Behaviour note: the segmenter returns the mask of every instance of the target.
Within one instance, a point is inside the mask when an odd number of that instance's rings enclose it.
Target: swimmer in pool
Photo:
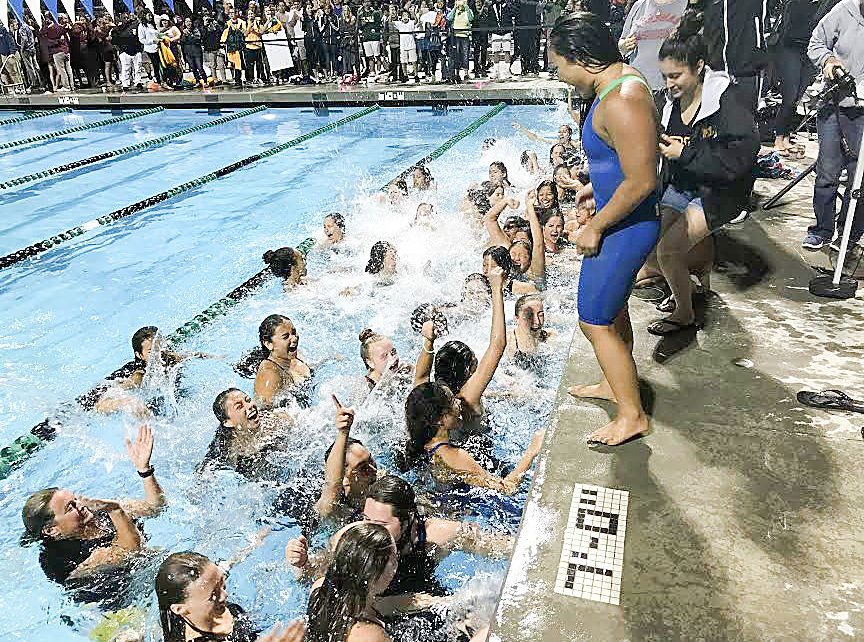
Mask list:
[[[471,273],[464,279],[460,301],[442,304],[439,308],[449,321],[454,323],[473,322],[491,306],[491,287],[487,278],[482,273]]]
[[[512,536],[484,531],[476,523],[422,516],[418,508],[414,490],[408,482],[394,475],[386,475],[377,480],[370,488],[363,507],[363,522],[383,526],[391,534],[397,546],[400,568],[386,588],[384,595],[391,596],[428,592],[441,592],[435,576],[435,569],[440,562],[455,551],[500,559],[508,556],[512,550],[513,540]],[[310,555],[307,539],[303,536],[289,541],[286,547],[286,561],[298,577],[307,580],[322,576],[330,566],[334,549],[342,534],[357,524],[352,524],[344,528],[331,538],[328,552]]]
[[[375,275],[380,282],[385,282],[394,278],[397,274],[398,262],[398,255],[395,247],[390,243],[386,241],[379,241],[372,245],[369,259],[365,268],[365,272],[369,274]]]
[[[556,209],[545,212],[541,218],[541,222],[543,234],[544,251],[548,254],[559,254],[566,246],[566,242],[563,236],[564,226],[564,216]]]
[[[509,180],[509,174],[506,165],[500,161],[495,161],[490,164],[488,172],[488,177],[490,182],[501,185],[506,188],[508,188],[512,186]]]
[[[339,213],[332,213],[324,217],[323,226],[324,237],[323,245],[332,247],[341,244],[344,240],[346,227],[343,215]]]
[[[403,176],[386,185],[385,193],[376,195],[378,202],[386,203],[392,207],[397,207],[405,201],[409,194],[407,182]]]
[[[536,193],[533,189],[526,194],[526,213],[532,241],[528,242],[516,238],[514,233],[514,240],[509,247],[509,254],[511,261],[511,271],[512,285],[510,289],[514,294],[532,293],[545,289],[545,252],[542,228],[535,209]],[[489,232],[492,242],[503,245],[506,235],[500,227],[495,212],[497,208],[492,208],[484,218],[484,224]],[[487,255],[484,251],[484,272],[487,264]]]
[[[494,183],[490,181],[485,181],[482,183],[469,188],[465,197],[460,204],[460,214],[468,216],[469,218],[481,223],[483,218],[490,208],[504,198],[505,194],[504,186],[499,183]]]
[[[359,334],[358,339],[360,343],[360,355],[367,370],[364,378],[370,391],[385,377],[410,372],[410,365],[400,363],[397,351],[391,339],[366,328]]]
[[[264,319],[259,328],[260,355],[264,356],[257,370],[254,389],[256,397],[265,409],[272,407],[276,399],[289,392],[294,392],[311,378],[311,369],[298,355],[299,336],[295,327],[289,318],[282,315],[274,314]]]
[[[268,452],[281,450],[278,443],[284,429],[294,424],[292,418],[281,412],[277,423],[273,417],[260,412],[254,401],[244,392],[236,388],[230,388],[219,393],[213,403],[212,407],[218,423],[215,433],[204,459],[198,468],[199,473],[208,467],[227,467],[252,480],[280,480],[282,471],[271,464],[267,458]]]
[[[436,189],[436,184],[429,169],[423,165],[417,165],[412,168],[411,173],[413,184],[413,189],[418,192],[434,190]]]
[[[648,430],[649,424],[640,399],[636,366],[632,355],[633,337],[627,304],[637,273],[656,244],[660,229],[656,196],[658,149],[656,110],[650,88],[638,71],[625,64],[608,27],[595,15],[583,12],[569,15],[558,21],[550,35],[550,58],[559,68],[559,77],[583,97],[595,99],[583,124],[582,143],[590,165],[591,183],[580,194],[580,198],[594,197],[597,212],[580,231],[575,240],[576,247],[584,256],[579,277],[578,304],[580,327],[590,342],[605,376],[599,384],[574,386],[567,391],[576,397],[604,398],[618,403],[618,410],[615,420],[589,435],[589,442],[617,445]]]
[[[134,520],[157,515],[167,503],[150,462],[153,445],[153,436],[149,426],[142,425],[135,440],[126,439],[126,447],[129,458],[143,481],[144,499],[108,500],[82,497],[67,489],[51,487],[32,494],[23,507],[22,518],[28,536],[41,545],[39,561],[47,577],[71,590],[84,601],[97,601],[110,600],[119,596],[101,594],[117,580],[122,585],[129,575],[124,567],[131,556],[142,549],[142,536]]]
[[[563,124],[559,127],[557,139],[550,139],[544,138],[532,131],[526,128],[517,121],[513,121],[512,125],[515,130],[522,133],[531,140],[547,145],[561,145],[565,150],[569,150],[573,152],[578,152],[578,148],[572,139],[572,130],[571,126],[567,124]]]
[[[344,407],[335,396],[332,396],[336,409],[335,423],[338,435],[325,454],[325,480],[320,497],[313,507],[319,516],[339,521],[348,520],[360,511],[371,486],[381,476],[378,467],[368,448],[360,441],[350,437],[350,430],[353,424],[355,413],[353,409]]]
[[[415,218],[412,225],[416,227],[423,227],[429,229],[435,229],[437,220],[436,222],[435,208],[431,203],[419,203],[416,213]]]
[[[536,175],[542,172],[542,170],[539,164],[536,153],[525,149],[520,156],[520,162],[524,170],[532,175]]]
[[[290,247],[283,247],[276,250],[269,250],[263,254],[263,262],[270,267],[272,273],[276,276],[283,279],[283,285],[286,290],[290,290],[299,285],[304,284],[307,274],[305,257],[302,253],[295,249]]]
[[[556,165],[553,171],[553,179],[558,201],[562,206],[566,205],[571,207],[575,204],[577,193],[585,186],[578,178],[574,178],[569,168],[565,164]]]
[[[395,543],[386,528],[377,524],[360,522],[352,525],[344,530],[334,547],[332,560],[325,575],[312,585],[307,611],[308,628],[307,637],[308,642],[392,642],[381,619],[386,615],[377,600],[393,579],[398,565],[398,556]]]
[[[284,628],[278,626],[265,634],[260,634],[260,629],[238,604],[230,602],[226,586],[227,574],[223,564],[217,565],[203,555],[189,551],[173,553],[162,562],[156,576],[155,585],[163,642],[209,641],[221,640],[225,642],[304,642],[304,624],[299,620],[291,623]]]
[[[518,359],[518,355],[530,355],[536,353],[540,345],[555,335],[553,330],[545,330],[545,315],[542,296],[535,294],[519,296],[515,304],[515,325],[507,332],[507,354],[512,359]]]

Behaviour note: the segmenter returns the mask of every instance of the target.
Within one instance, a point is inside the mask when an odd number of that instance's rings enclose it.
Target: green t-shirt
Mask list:
[[[362,9],[358,16],[359,29],[361,42],[372,42],[381,40],[382,32],[382,16],[380,10],[368,10]]]

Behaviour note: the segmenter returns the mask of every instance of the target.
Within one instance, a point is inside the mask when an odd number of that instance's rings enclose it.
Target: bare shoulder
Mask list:
[[[346,638],[346,642],[391,642],[391,638],[379,624],[371,622],[358,622],[353,625],[349,634]]]
[[[437,518],[429,518],[424,521],[428,541],[440,545],[446,544],[459,534],[462,528],[462,523],[457,521]]]

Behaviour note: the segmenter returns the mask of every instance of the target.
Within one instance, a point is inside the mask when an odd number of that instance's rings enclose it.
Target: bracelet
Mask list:
[[[151,465],[148,469],[142,472],[143,471],[137,471],[139,477],[144,478],[152,477],[155,471],[154,467]]]
[[[427,350],[424,345],[423,350],[428,354],[435,354],[435,350]]]

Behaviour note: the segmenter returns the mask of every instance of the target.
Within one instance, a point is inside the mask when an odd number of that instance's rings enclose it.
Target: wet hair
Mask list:
[[[566,124],[562,124],[561,127],[566,128],[569,134],[572,136],[573,129],[572,128],[570,125],[565,123]]]
[[[327,214],[324,218],[324,220],[331,219],[336,226],[345,233],[346,227],[345,220],[343,214],[336,212]]]
[[[678,33],[674,33],[664,40],[659,50],[658,59],[662,60],[668,58],[687,65],[694,73],[700,60],[707,64],[708,54],[707,46],[702,36],[698,32],[688,36],[686,33],[682,35],[680,28]],[[704,78],[704,66],[702,73]]]
[[[392,250],[396,254],[396,248],[390,243],[386,241],[377,241],[372,247],[370,253],[370,257],[365,268],[365,272],[372,274],[377,274],[383,269],[385,256],[388,250]]]
[[[472,349],[466,344],[460,341],[449,341],[438,350],[435,356],[433,369],[435,381],[445,384],[454,394],[458,394],[476,369],[478,364],[477,358]]]
[[[454,395],[446,385],[436,381],[421,384],[415,387],[408,395],[405,405],[405,419],[408,436],[403,453],[395,459],[398,468],[403,471],[408,471],[415,467],[425,456],[424,446],[434,438],[438,431],[438,424],[443,416],[452,408]]]
[[[603,19],[595,14],[587,12],[574,12],[560,18],[555,24],[549,36],[549,42],[554,52],[572,64],[576,64],[593,71],[602,71],[614,64],[624,62],[622,55],[609,28]]]
[[[483,147],[488,148],[496,144],[497,142],[498,141],[494,138],[485,138],[483,142]]]
[[[506,218],[502,226],[502,230],[514,227],[522,229],[530,229],[528,221],[518,215],[511,215]]]
[[[514,314],[515,317],[519,317],[521,311],[525,305],[530,303],[537,302],[542,304],[543,298],[538,294],[533,293],[531,294],[526,294],[519,297],[515,303]]]
[[[522,166],[527,168],[530,165],[531,159],[529,152],[525,149],[521,154],[520,158],[520,162]]]
[[[259,326],[259,347],[256,347],[245,356],[234,366],[234,370],[243,377],[250,378],[254,378],[261,363],[269,357],[270,351],[264,344],[265,341],[272,341],[276,329],[282,322],[292,322],[289,318],[283,315],[277,314],[272,314],[265,318]]]
[[[541,208],[545,211],[553,210],[558,211],[559,206],[557,191],[555,182],[551,180],[544,180],[537,186],[536,191],[538,198],[540,190],[544,188],[548,188],[551,190],[553,198],[553,204],[548,208]]]
[[[355,438],[349,437],[346,443],[346,453],[353,445],[357,445],[361,446],[365,448],[365,444],[361,441]],[[325,464],[329,458],[332,451],[336,444],[335,440],[326,450],[324,454],[324,458]]]
[[[486,249],[483,253],[484,260],[488,255],[504,272],[505,277],[511,273],[513,265],[508,249],[503,246],[494,246]]]
[[[440,337],[448,334],[448,324],[446,316],[438,309],[428,303],[424,303],[414,309],[411,315],[410,322],[411,326],[415,333],[421,334],[423,325],[428,321],[432,320],[435,330],[436,336]]]
[[[293,248],[289,247],[283,247],[276,250],[269,250],[264,253],[262,257],[264,263],[268,265],[275,276],[285,278],[289,277],[292,271],[298,262],[298,257],[299,253]]]
[[[427,167],[421,164],[411,167],[411,171],[412,175],[415,171],[419,170],[423,176],[426,181],[430,183],[434,180],[431,172]]]
[[[371,345],[380,341],[387,339],[386,335],[379,334],[368,328],[366,328],[360,332],[358,339],[360,342],[360,355],[365,367],[371,371],[368,361],[369,357],[369,350]]]
[[[171,610],[172,605],[184,603],[188,596],[188,586],[199,579],[207,567],[212,563],[210,559],[203,555],[189,551],[185,551],[172,554],[165,559],[160,566],[155,579],[155,588],[163,637],[164,642],[183,642],[185,638],[185,621]]]
[[[242,391],[235,387],[231,387],[219,393],[214,400],[212,407],[214,413],[220,425],[224,425],[224,423],[228,418],[228,414],[226,408],[226,402],[229,395],[234,392],[240,392],[245,395]]]
[[[540,220],[541,227],[545,227],[549,220],[553,218],[561,218],[563,223],[563,215],[556,207],[545,210],[541,215]]]
[[[402,531],[399,542],[397,542],[397,548],[401,550],[406,540],[411,538],[411,529],[412,521],[419,518],[415,492],[410,483],[395,475],[385,475],[373,483],[369,488],[366,498],[390,506],[394,515],[398,518]]]
[[[22,520],[25,526],[26,534],[30,539],[41,541],[48,537],[43,531],[54,523],[55,515],[49,505],[59,487],[51,487],[33,493],[26,501],[22,510]]]
[[[408,189],[407,182],[403,176],[389,183],[388,188],[392,185],[398,188],[401,193],[406,196],[408,195]]]
[[[131,342],[133,352],[136,356],[142,353],[143,345],[146,340],[151,340],[156,336],[159,331],[156,326],[146,326],[139,329],[132,335]]]
[[[468,198],[478,210],[481,215],[485,215],[491,207],[489,199],[502,185],[488,180],[482,182],[478,188],[473,188],[468,190]]]
[[[495,167],[501,170],[504,176],[503,181],[508,186],[510,185],[508,171],[506,166],[503,162],[499,161],[494,161],[490,164],[490,168]]]
[[[363,522],[349,527],[339,539],[321,586],[312,591],[307,610],[308,625],[305,638],[306,642],[331,642],[345,640],[351,629],[366,609],[369,589],[383,574],[393,554],[393,540],[386,528],[378,524]]]
[[[533,244],[533,239],[531,243],[520,239],[514,241],[511,245],[508,251],[508,256],[511,256],[511,269],[513,274],[518,273],[518,268],[512,260],[512,255],[510,255],[510,251],[514,248],[518,246],[524,246],[527,250],[530,257],[533,250],[532,246]]]
[[[211,442],[203,459],[196,468],[196,472],[200,474],[210,466],[222,467],[229,466],[229,455],[234,435],[232,428],[225,425],[228,416],[226,407],[228,397],[234,392],[239,392],[245,396],[245,392],[237,388],[231,387],[219,393],[214,400],[212,407],[213,412],[218,422]]]

